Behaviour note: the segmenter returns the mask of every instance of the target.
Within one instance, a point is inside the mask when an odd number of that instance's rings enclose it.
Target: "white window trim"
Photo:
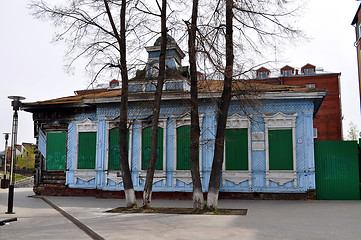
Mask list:
[[[247,117],[243,117],[238,114],[233,114],[233,115],[227,118],[226,129],[242,129],[246,128],[248,130],[247,135],[248,133],[248,170],[226,170],[225,166],[226,158],[225,150],[226,148],[226,143],[225,141],[224,148],[224,159],[222,167],[223,178],[223,186],[225,186],[226,182],[226,180],[234,183],[235,184],[239,184],[248,180],[249,182],[249,187],[252,187],[252,177],[251,154],[251,125],[249,120]]]
[[[313,128],[313,138],[316,139],[318,138],[318,135],[317,128]]]
[[[286,76],[292,76],[293,74],[293,70],[291,69],[284,69],[283,72],[283,74],[281,75]]]
[[[76,128],[76,143],[75,164],[75,171],[74,169],[75,184],[77,184],[77,180],[80,179],[86,182],[88,182],[96,177],[96,169],[77,169],[78,165],[78,137],[80,132],[96,132],[98,136],[97,129],[98,122],[94,121],[92,121],[88,118],[80,122],[75,122]]]
[[[105,159],[106,183],[104,184],[108,185],[109,180],[110,180],[114,181],[117,185],[118,184],[124,181],[123,180],[121,170],[110,170],[108,169],[109,163],[108,164],[109,158],[109,136],[110,130],[114,129],[119,127],[119,123],[114,121],[115,120],[109,120],[106,122],[107,126],[107,133],[106,140],[107,138],[106,154]],[[128,120],[127,122],[127,126],[129,130],[129,143],[128,158],[128,162],[130,170],[131,171],[132,171],[131,166],[132,156],[131,158],[132,140],[132,134],[133,136],[132,126],[133,120]]]
[[[166,128],[167,124],[167,118],[159,118],[158,127],[159,127],[163,129],[163,170],[155,170],[154,172],[153,183],[160,181],[162,181],[163,185],[165,185],[166,171],[166,136],[167,132]],[[142,130],[148,127],[150,127],[151,124],[143,120],[140,120],[140,124],[141,128],[140,128],[139,149],[140,149],[139,154],[139,184],[141,184],[141,179],[146,178],[147,170],[142,170]]]
[[[192,181],[191,171],[189,170],[178,170],[176,169],[177,163],[177,129],[178,127],[187,126],[191,126],[191,117],[190,113],[186,113],[179,117],[174,117],[174,147],[173,145],[174,151],[173,164],[174,168],[173,175],[173,183],[175,187],[176,185],[176,181],[178,180],[183,182],[186,184],[190,184]],[[200,134],[199,145],[199,166],[201,178],[202,178],[202,149],[201,145],[202,139],[202,134]],[[203,117],[203,115],[199,115],[199,120],[200,130],[202,129]]]
[[[294,181],[294,187],[297,187],[297,173],[296,150],[296,137],[295,124],[297,116],[297,113],[293,115],[286,115],[280,112],[279,112],[272,116],[268,116],[264,115],[263,117],[265,122],[265,138],[266,160],[266,186],[269,187],[269,181],[275,182],[281,186],[289,182]],[[268,134],[268,130],[276,130],[278,129],[291,129],[292,131],[293,160],[293,170],[269,170],[269,149]]]
[[[268,78],[269,74],[267,71],[259,71],[257,75],[257,78],[260,79],[264,79]]]

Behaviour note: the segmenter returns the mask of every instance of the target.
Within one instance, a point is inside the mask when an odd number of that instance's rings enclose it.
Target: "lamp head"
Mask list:
[[[8,98],[13,100],[12,102],[13,110],[15,111],[19,110],[19,109],[21,105],[21,101],[19,100],[24,100],[25,98],[26,97],[18,96],[8,96]]]
[[[5,137],[6,142],[9,138],[9,134],[11,133],[2,133],[6,136]]]

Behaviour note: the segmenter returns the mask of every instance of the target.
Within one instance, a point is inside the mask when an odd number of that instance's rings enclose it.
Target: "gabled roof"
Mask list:
[[[314,69],[317,67],[309,63],[308,63],[301,68],[302,70],[306,68],[314,68]]]
[[[32,143],[22,143],[22,144],[28,151],[30,148],[34,148],[36,145]]]
[[[282,70],[280,71],[285,70],[294,70],[294,68],[288,65],[286,65],[280,69]]]
[[[264,67],[262,67],[258,69],[257,68],[256,72],[261,72],[265,71],[269,73],[270,71],[270,70]]]

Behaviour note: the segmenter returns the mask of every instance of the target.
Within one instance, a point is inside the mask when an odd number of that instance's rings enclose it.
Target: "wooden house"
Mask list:
[[[325,90],[314,88],[235,81],[233,88],[234,93],[228,115],[226,134],[225,157],[222,174],[221,197],[240,197],[255,198],[265,196],[285,198],[306,198],[315,188],[314,142],[313,135],[313,120],[326,94]],[[123,179],[120,171],[117,120],[120,113],[119,107],[121,90],[115,82],[103,91],[81,92],[73,96],[23,104],[22,109],[32,113],[34,122],[38,148],[34,191],[39,194],[76,195],[83,194],[102,196],[123,195]],[[190,86],[186,67],[182,67],[181,59],[185,56],[173,39],[168,47],[167,62],[168,70],[163,92],[159,125],[158,156],[154,178],[153,197],[161,196],[174,197],[189,197],[192,190],[192,183],[189,163],[190,133]],[[135,191],[139,193],[143,191],[150,148],[150,121],[152,114],[152,101],[155,89],[157,56],[160,47],[156,44],[147,48],[149,59],[147,69],[138,72],[136,77],[129,82],[129,124],[128,143],[130,168]],[[199,154],[203,191],[207,192],[213,157],[217,115],[217,100],[221,94],[223,81],[200,78],[199,83],[199,118],[201,126],[201,134]],[[258,102],[257,109],[245,107],[244,98],[239,97],[240,92],[256,97]]]

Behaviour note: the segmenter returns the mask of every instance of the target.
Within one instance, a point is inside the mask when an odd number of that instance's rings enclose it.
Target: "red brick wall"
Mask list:
[[[306,86],[306,84],[315,84],[315,87],[321,89],[327,89],[327,94],[314,120],[314,128],[317,128],[317,133],[318,137],[317,140],[342,140],[342,126],[341,103],[340,97],[339,78],[339,73],[333,74],[321,74],[309,75],[305,76],[301,75],[289,77],[284,77],[282,80],[283,84],[287,85],[291,85]]]
[[[315,88],[323,89],[327,89],[327,94],[323,102],[314,119],[314,128],[317,128],[317,140],[342,140],[342,126],[341,103],[340,97],[339,78],[340,73],[333,73],[329,74],[321,74],[303,75],[303,74],[285,77],[273,78],[268,79],[256,80],[258,82],[277,84],[291,85],[302,86],[306,86],[306,84],[315,84]]]

